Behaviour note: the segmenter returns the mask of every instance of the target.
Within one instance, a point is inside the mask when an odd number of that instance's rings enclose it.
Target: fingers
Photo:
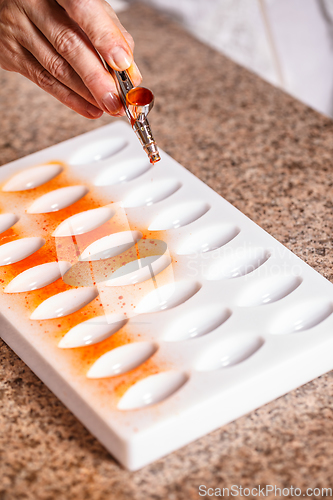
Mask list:
[[[82,90],[83,83],[78,82],[79,77],[71,74],[71,69],[66,66],[62,66],[59,54],[57,59],[52,59],[54,52],[49,54],[44,44],[41,59],[45,56],[44,66],[40,64],[32,54],[22,46],[19,40],[24,41],[29,45],[29,41],[34,40],[31,45],[39,45],[42,39],[42,34],[37,44],[35,40],[36,33],[34,33],[29,21],[24,13],[14,3],[6,4],[0,4],[0,66],[4,69],[17,72],[28,78],[66,105],[80,114],[88,118],[99,118],[103,112],[94,105],[94,100],[87,89]],[[83,94],[88,100],[86,100],[75,92],[59,81],[58,78],[65,80],[69,77],[71,80],[72,76]],[[53,67],[46,69],[47,63],[47,55],[50,56],[48,60],[53,62]],[[54,76],[50,72],[50,70],[58,74]]]
[[[46,70],[27,50],[22,47],[22,59],[19,73],[28,78],[45,91],[67,106],[86,118],[94,119],[98,118],[102,115],[102,111],[88,102],[82,97],[61,83]]]
[[[125,70],[129,68],[133,61],[133,52],[127,40],[129,36],[125,37],[122,31],[119,27],[120,23],[112,8],[105,2],[101,0],[57,0],[59,4],[63,7],[71,18],[81,27],[88,37],[92,44],[108,63],[113,68],[117,70]]]
[[[98,104],[79,76],[69,64],[58,54],[54,48],[37,28],[30,22],[28,18],[24,18],[24,30],[21,29],[16,37],[18,42],[31,53],[40,64],[57,80],[95,106],[98,107]]]
[[[82,115],[91,118],[99,117],[103,110],[114,116],[124,115],[124,110],[117,93],[116,83],[101,62],[98,52],[103,56],[110,66],[117,70],[127,69],[134,85],[140,85],[141,75],[133,59],[134,41],[126,31],[110,6],[103,0],[57,0],[24,0],[0,3],[0,66],[6,69],[22,73],[59,100]]]
[[[111,76],[105,69],[100,59],[90,41],[83,31],[78,26],[57,3],[50,3],[41,1],[37,9],[31,8],[27,10],[29,18],[44,35],[58,54],[62,56],[69,64],[79,76],[98,104],[101,109],[113,115],[123,114],[123,108],[118,96],[115,82]]]
[[[131,51],[133,55],[134,49],[134,41],[132,36],[131,36],[120,22],[119,19],[112,8],[109,3],[104,0],[102,0],[103,4],[105,10],[116,25],[117,26],[127,42],[131,50]]]

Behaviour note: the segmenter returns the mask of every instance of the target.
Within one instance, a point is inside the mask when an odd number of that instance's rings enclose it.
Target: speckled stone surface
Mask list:
[[[151,121],[156,138],[162,148],[328,279],[333,281],[333,123],[192,38],[179,27],[142,5],[134,5],[120,17],[136,41],[136,58],[144,75],[144,84],[155,90],[156,104]],[[0,341],[0,500],[110,500],[185,500],[200,499],[198,485],[224,488],[239,484],[244,488],[268,484],[283,488],[333,487],[333,371],[135,473],[125,471],[10,349]],[[5,163],[110,122],[109,116],[93,122],[85,120],[69,110],[20,76],[0,71],[0,163]]]

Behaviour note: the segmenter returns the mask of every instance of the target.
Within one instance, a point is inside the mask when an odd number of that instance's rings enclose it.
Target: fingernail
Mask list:
[[[108,93],[103,96],[102,101],[102,102],[110,114],[114,115],[119,113],[121,111],[122,107],[121,103],[117,95],[111,92]]]
[[[136,63],[134,61],[133,64],[136,74],[137,78],[141,80],[140,81],[142,80],[142,75]]]
[[[90,104],[87,104],[86,109],[88,113],[89,114],[94,118],[98,118],[103,115],[103,111]]]
[[[139,77],[142,78],[142,75],[136,63],[134,62],[133,61],[133,65]]]
[[[131,66],[132,60],[132,59],[125,50],[121,47],[117,47],[112,51],[111,56],[112,58],[117,67],[121,70],[125,70],[129,68]]]

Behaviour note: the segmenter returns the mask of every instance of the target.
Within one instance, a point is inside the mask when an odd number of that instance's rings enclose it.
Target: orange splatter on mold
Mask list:
[[[52,234],[58,225],[66,219],[76,214],[111,204],[110,199],[103,199],[103,195],[97,194],[93,185],[79,180],[69,172],[66,164],[55,160],[47,163],[52,164],[60,163],[64,169],[57,177],[34,189],[18,192],[1,192],[0,211],[6,207],[6,212],[17,213],[20,217],[14,228],[10,228],[0,236],[0,244],[24,237],[39,236],[45,239],[45,245],[32,255],[21,261],[1,268],[1,284],[3,289],[14,278],[25,270],[48,262],[65,261],[76,267],[76,286],[86,285],[86,267],[90,275],[89,287],[99,283],[96,270],[101,263],[89,262],[80,267],[79,256],[91,243],[103,237],[120,231],[137,230],[142,233],[142,244],[137,244],[121,257],[121,264],[125,265],[135,259],[151,255],[158,255],[159,250],[158,241],[166,242],[166,231],[153,231],[130,224],[126,214],[123,210],[101,226],[87,233],[73,237],[53,237]],[[62,365],[67,373],[71,374],[96,397],[101,397],[102,404],[114,408],[119,400],[130,387],[143,378],[169,369],[168,365],[156,360],[155,355],[137,368],[125,374],[104,379],[86,379],[86,373],[98,358],[110,350],[140,339],[141,335],[132,333],[130,326],[123,328],[105,340],[94,345],[71,349],[58,349],[58,343],[69,330],[80,323],[105,313],[121,312],[130,317],[140,299],[154,288],[150,279],[138,285],[131,285],[124,287],[99,288],[100,296],[78,311],[64,317],[39,321],[29,320],[26,324],[33,339],[40,343],[40,348],[45,349],[57,360],[58,366]],[[45,300],[54,295],[74,288],[71,284],[60,279],[38,290],[23,293],[5,294],[1,299],[12,313],[25,319]],[[67,208],[49,214],[29,214],[25,212],[35,199],[53,190],[78,184],[87,186],[90,191],[81,199]],[[104,263],[104,274],[119,268],[120,259],[116,257]],[[167,269],[159,274],[159,283],[167,283],[170,278]]]
[[[95,361],[104,354],[109,351],[133,341],[133,337],[123,328],[105,340],[95,344],[88,346],[70,349],[63,349],[63,355],[70,361],[70,365],[73,371],[77,374],[85,375]]]
[[[138,367],[122,375],[114,377],[114,387],[115,395],[118,401],[127,391],[131,387],[138,382],[149,376],[168,370],[171,367],[166,363],[156,362],[153,357],[146,361]]]
[[[2,267],[1,273],[4,278],[5,274],[4,287],[15,277],[20,274],[26,270],[41,264],[54,261],[56,260],[56,256],[53,243],[49,238],[44,245],[38,251],[26,258],[18,262],[8,265]],[[22,237],[24,235],[19,235]]]
[[[19,233],[14,229],[13,228],[9,228],[9,229],[3,232],[0,236],[0,245],[7,243],[16,239],[19,237]]]

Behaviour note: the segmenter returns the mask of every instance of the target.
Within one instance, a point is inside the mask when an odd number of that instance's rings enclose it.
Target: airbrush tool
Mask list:
[[[112,68],[103,60],[107,69],[114,78],[118,88],[118,92],[126,113],[128,119],[133,129],[140,141],[152,164],[158,162],[161,158],[148,121],[147,116],[154,104],[154,95],[149,89],[142,87],[134,87],[127,71],[117,71]]]

